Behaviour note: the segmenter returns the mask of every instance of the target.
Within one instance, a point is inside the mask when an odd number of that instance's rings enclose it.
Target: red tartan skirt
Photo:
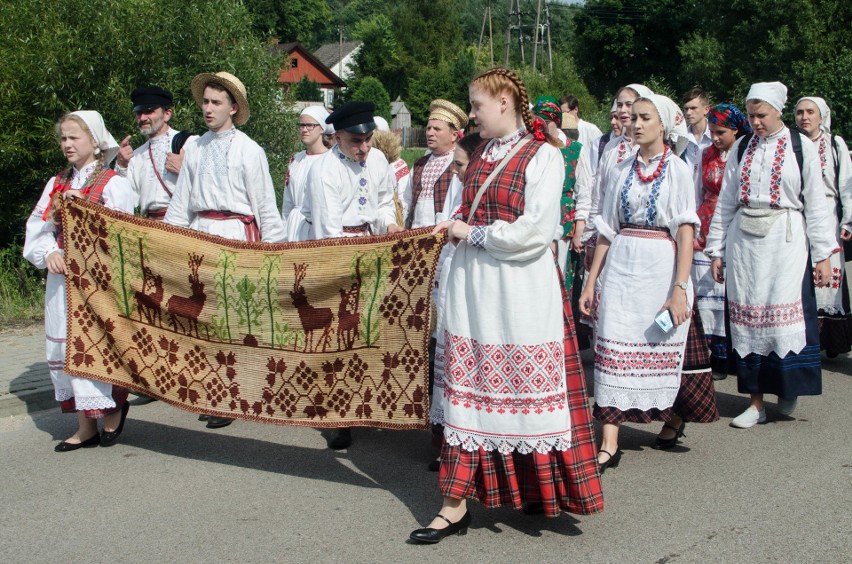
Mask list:
[[[718,412],[712,375],[709,349],[698,309],[694,305],[690,327],[688,331],[680,387],[672,407],[662,410],[654,408],[645,411],[634,409],[623,411],[611,406],[601,407],[595,404],[594,409],[594,417],[603,423],[614,424],[629,423],[650,423],[654,421],[670,421],[675,414],[687,422],[708,423],[718,421],[720,417]]]
[[[128,397],[128,389],[113,385],[112,388],[112,397],[117,407],[104,409],[86,410],[82,410],[85,417],[89,419],[100,419],[106,416],[111,415],[121,410]],[[74,397],[60,402],[61,411],[64,413],[76,413],[77,411]]]
[[[594,431],[577,343],[571,307],[559,268],[557,267],[563,298],[565,359],[568,402],[571,417],[572,447],[565,451],[552,450],[544,454],[536,452],[525,454],[515,452],[503,454],[498,451],[486,451],[482,448],[472,452],[444,443],[439,478],[439,487],[444,496],[457,499],[476,499],[488,508],[510,506],[519,510],[525,502],[542,502],[546,516],[555,517],[563,511],[579,514],[591,514],[603,511],[603,501]]]

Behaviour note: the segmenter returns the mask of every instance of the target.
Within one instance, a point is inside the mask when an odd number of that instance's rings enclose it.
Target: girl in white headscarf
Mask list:
[[[62,226],[57,207],[60,198],[83,198],[132,214],[136,203],[136,197],[128,181],[107,167],[118,152],[118,145],[106,128],[100,113],[93,111],[76,111],[64,116],[55,124],[60,147],[71,166],[48,181],[38,202],[27,222],[23,256],[38,268],[47,268],[45,303],[45,328],[48,365],[57,400],[61,402],[62,412],[77,412],[79,428],[72,436],[56,445],[55,450],[61,452],[97,446],[109,446],[115,442],[122,430],[129,406],[126,389],[101,382],[72,376],[64,372],[67,322],[65,286],[66,269],[63,257]],[[98,432],[97,419],[104,419],[103,432]]]
[[[842,138],[831,133],[831,112],[824,99],[817,97],[803,97],[796,103],[795,117],[798,127],[807,134],[816,147],[820,160],[826,203],[838,242],[852,239],[852,165],[846,143]],[[852,350],[852,313],[850,309],[848,283],[845,273],[845,253],[834,253],[830,258],[832,273],[831,283],[824,287],[815,289],[820,326],[820,344],[830,359]]]
[[[298,125],[300,140],[306,146],[304,150],[292,156],[288,168],[282,202],[282,217],[285,223],[288,241],[294,242],[310,239],[309,226],[301,212],[301,208],[305,192],[308,173],[317,158],[329,150],[324,141],[324,134],[333,133],[333,127],[325,122],[329,114],[322,106],[308,106],[300,114]]]
[[[731,359],[735,363],[739,392],[751,394],[751,405],[730,423],[733,427],[748,428],[766,421],[763,398],[766,393],[778,395],[780,414],[790,416],[796,407],[798,395],[821,395],[821,366],[816,303],[813,285],[823,287],[831,282],[830,256],[839,250],[834,222],[826,205],[818,152],[813,143],[803,135],[786,127],[781,118],[787,95],[787,87],[779,82],[753,84],[746,98],[747,113],[754,134],[740,138],[733,147],[725,168],[722,186],[705,247],[705,254],[713,260],[711,267],[715,281],[726,283]],[[795,144],[801,144],[801,164],[795,153]],[[727,266],[723,275],[723,257]],[[812,276],[810,261],[815,263]]]
[[[606,188],[600,215],[594,220],[599,236],[587,283],[579,302],[584,314],[592,314],[595,281],[600,277],[600,298],[595,329],[595,417],[603,422],[603,440],[598,458],[601,469],[618,466],[621,456],[617,436],[622,422],[648,423],[654,420],[666,422],[655,446],[664,449],[674,447],[686,421],[709,422],[718,419],[704,334],[692,334],[697,352],[705,351],[703,357],[685,363],[688,333],[700,329],[700,323],[692,324],[693,290],[690,275],[694,231],[699,227],[691,169],[678,156],[688,140],[683,116],[675,103],[663,96],[650,95],[639,98],[632,106],[632,136],[638,148],[637,154],[617,165],[611,174],[613,183]],[[656,321],[661,314],[671,325]]]

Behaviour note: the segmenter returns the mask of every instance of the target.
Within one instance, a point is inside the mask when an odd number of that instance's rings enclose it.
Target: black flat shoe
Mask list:
[[[210,417],[211,416],[204,414],[202,414],[198,416],[198,421],[207,422]]]
[[[352,444],[351,432],[351,428],[341,428],[333,430],[331,435],[327,441],[328,448],[335,450],[347,449]]]
[[[714,371],[712,374],[712,379],[715,381],[720,381],[724,380],[728,377],[727,373],[717,372]]]
[[[95,435],[85,441],[78,443],[70,443],[63,441],[58,444],[54,447],[55,452],[68,452],[83,448],[90,448],[98,446],[101,442],[101,436],[97,432]]]
[[[431,472],[438,472],[440,469],[441,462],[441,458],[440,457],[436,459],[431,461],[428,465],[428,470]]]
[[[420,543],[431,544],[435,544],[439,542],[447,536],[454,534],[462,535],[466,535],[472,520],[471,514],[467,511],[461,519],[457,523],[453,523],[448,519],[439,513],[436,517],[442,519],[448,523],[447,527],[442,529],[426,528],[417,529],[410,534],[410,539]]]
[[[616,453],[611,453],[605,450],[601,449],[598,451],[609,455],[609,458],[604,462],[598,462],[599,466],[600,473],[603,474],[607,468],[614,468],[618,466],[622,455],[622,451],[618,447],[615,452]]]
[[[539,515],[544,513],[544,507],[542,502],[527,502],[522,505],[522,512],[527,515]]]
[[[684,420],[678,428],[671,426],[666,423],[663,427],[675,431],[675,436],[669,439],[661,439],[658,435],[655,442],[652,448],[659,450],[667,450],[673,448],[677,444],[679,437],[685,437],[684,429],[686,423]]]
[[[213,416],[208,416],[206,427],[212,429],[216,429],[226,427],[231,424],[235,420],[232,418],[221,417]]]
[[[126,400],[122,407],[120,423],[114,431],[103,431],[101,434],[101,439],[100,446],[104,447],[108,447],[113,445],[121,435],[126,418],[129,411],[130,405]]]

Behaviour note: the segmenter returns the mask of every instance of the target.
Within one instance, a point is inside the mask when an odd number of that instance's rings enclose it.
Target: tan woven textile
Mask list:
[[[189,411],[272,423],[323,427],[366,426],[399,429],[425,429],[428,411],[428,351],[432,282],[444,236],[430,236],[428,228],[385,236],[340,239],[293,244],[274,244],[233,241],[132,216],[78,200],[62,208],[67,268],[68,337],[66,372],[137,390]]]

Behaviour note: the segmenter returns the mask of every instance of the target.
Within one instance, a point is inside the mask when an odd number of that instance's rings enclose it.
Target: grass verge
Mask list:
[[[44,303],[45,276],[44,272],[38,270],[22,257],[22,248],[18,245],[12,245],[0,250],[0,324],[6,325],[43,319]]]

